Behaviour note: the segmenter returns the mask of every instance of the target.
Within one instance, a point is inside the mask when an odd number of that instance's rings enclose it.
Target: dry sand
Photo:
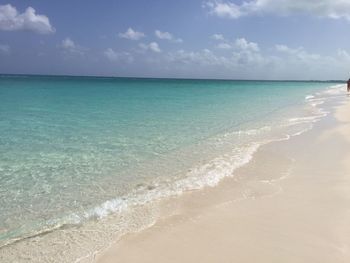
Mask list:
[[[139,233],[127,235],[117,243],[113,245],[95,260],[99,263],[121,262],[125,263],[184,262],[237,262],[304,263],[350,262],[350,97],[344,105],[338,106],[333,113],[315,125],[314,129],[290,140],[268,144],[260,148],[251,163],[237,171],[237,177],[223,180],[219,186],[185,194],[183,197],[168,202],[166,206],[175,210],[174,215],[159,221],[153,226]]]

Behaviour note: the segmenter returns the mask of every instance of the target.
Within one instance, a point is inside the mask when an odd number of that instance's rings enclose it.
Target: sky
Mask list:
[[[350,75],[350,0],[155,0],[73,0],[48,1],[44,0],[18,0],[6,1],[0,0],[0,74],[90,75],[95,76],[181,78],[315,80],[348,79]]]

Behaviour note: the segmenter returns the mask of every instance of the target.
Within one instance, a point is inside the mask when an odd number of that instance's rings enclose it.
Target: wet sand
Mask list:
[[[164,209],[173,210],[173,215],[161,220],[151,227],[141,232],[127,235],[97,257],[96,262],[101,263],[121,262],[125,263],[148,262],[258,262],[279,263],[350,262],[350,98],[347,98],[343,105],[333,105],[331,114],[318,122],[312,130],[286,141],[271,143],[260,148],[250,163],[237,171],[235,177],[223,180],[219,186],[189,193],[175,200],[171,200],[163,205]]]

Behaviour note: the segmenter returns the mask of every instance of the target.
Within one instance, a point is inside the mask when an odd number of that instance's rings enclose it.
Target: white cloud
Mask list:
[[[211,38],[222,42],[218,43],[215,47],[218,49],[225,50],[231,50],[235,52],[239,51],[240,52],[258,52],[260,51],[259,47],[257,43],[247,41],[245,38],[239,38],[234,41],[228,41],[230,40],[224,38],[223,35],[219,34],[215,34],[211,36]]]
[[[306,14],[318,17],[325,17],[334,19],[343,18],[350,20],[350,1],[344,0],[256,0],[244,1],[240,4],[236,4],[231,1],[219,0],[210,0],[204,4],[204,7],[208,9],[210,14],[222,17],[236,19],[240,17],[248,15],[265,14],[285,15],[300,14]]]
[[[201,66],[199,67],[208,66],[224,66],[228,64],[229,63],[229,59],[223,56],[218,56],[208,49],[204,49],[200,51],[190,51],[180,50],[168,54],[168,59],[169,61],[183,64],[191,66],[191,67],[196,66],[196,67]]]
[[[76,44],[73,40],[68,37],[63,40],[62,41],[60,46],[64,52],[64,53],[69,54],[67,53],[74,54],[84,55],[84,54],[87,50],[87,49],[83,47]]]
[[[148,50],[152,51],[156,53],[160,53],[161,51],[160,47],[159,46],[156,42],[152,42],[148,44],[140,43],[139,46],[140,48],[146,51],[147,50]]]
[[[248,70],[250,66],[251,67],[254,68],[263,66],[269,63],[270,59],[267,57],[265,57],[261,54],[260,49],[257,43],[247,41],[245,38],[240,38],[235,40],[234,45],[234,50],[232,54],[232,59],[236,62],[234,63],[243,66],[249,65],[249,67],[245,69]]]
[[[121,62],[132,63],[134,60],[133,56],[128,52],[117,52],[112,49],[113,48],[109,48],[104,51],[104,55],[111,61],[116,62]]]
[[[213,34],[211,37],[212,39],[217,40],[224,40],[224,36],[221,34]]]
[[[138,40],[146,36],[145,35],[145,34],[141,32],[136,31],[131,28],[128,28],[126,32],[124,33],[118,33],[119,37],[131,40]]]
[[[148,54],[139,57],[138,63],[156,68],[162,73],[168,76],[184,77],[215,78],[267,79],[293,79],[297,80],[314,79],[340,79],[349,74],[347,69],[350,62],[350,50],[346,50],[340,49],[336,52],[331,54],[319,54],[308,50],[302,47],[292,47],[280,44],[264,48],[260,47],[258,43],[253,42],[245,38],[239,38],[231,41],[227,39],[216,44],[213,49],[190,50],[164,51],[157,56],[152,56]],[[221,44],[225,44],[228,48],[220,50],[215,49]],[[147,45],[143,44],[144,48],[148,50]]]
[[[275,45],[276,50],[280,52],[287,52],[285,53],[295,52],[296,50],[297,49],[292,49],[285,45],[280,44],[276,44],[278,45]],[[302,48],[298,48],[299,51]]]
[[[222,49],[231,49],[232,47],[230,44],[226,43],[219,43],[217,46],[217,48]]]
[[[242,15],[241,13],[240,6],[230,2],[214,1],[208,1],[203,5],[204,7],[209,9],[209,13],[220,17],[234,18],[238,18]]]
[[[259,51],[259,47],[257,43],[252,42],[248,42],[245,38],[240,38],[235,41],[235,43],[236,47],[242,50],[247,50],[255,52],[257,52]]]
[[[155,35],[160,39],[172,40],[173,38],[172,34],[171,34],[168,32],[164,32],[157,30],[155,30]]]
[[[0,54],[4,54],[6,55],[10,54],[10,52],[11,50],[9,45],[4,44],[0,44]]]
[[[220,49],[233,49],[243,51],[255,52],[259,52],[259,47],[257,43],[247,41],[245,38],[237,38],[233,43],[229,43],[229,41],[219,43],[216,47]]]
[[[62,40],[62,47],[66,49],[72,49],[76,48],[76,46],[74,42],[69,38],[65,38],[67,39]]]
[[[342,49],[338,49],[337,51],[337,55],[339,58],[339,59],[347,61],[348,64],[350,61],[350,54],[346,51]]]
[[[344,50],[338,50],[337,54],[327,55],[323,55],[307,51],[305,48],[301,47],[294,48],[283,45],[276,45],[275,49],[278,55],[276,62],[275,71],[279,73],[279,77],[283,79],[329,79],[341,79],[348,74],[347,69],[350,62],[350,56],[348,56],[348,52]],[[331,66],[332,70],[329,70]]]
[[[245,38],[240,38],[235,40],[232,44],[226,43],[221,43],[216,47],[230,51],[230,53],[224,56],[217,55],[213,51],[206,49],[200,51],[194,52],[187,52],[183,50],[180,50],[175,53],[170,53],[170,60],[187,64],[193,63],[195,65],[214,65],[221,66],[233,69],[239,67],[244,67],[249,64],[249,68],[256,67],[261,65],[266,64],[267,60],[262,55],[260,52],[260,49],[257,43],[247,41]]]
[[[137,65],[141,65],[146,68],[157,69],[160,75],[164,74],[169,76],[184,77],[227,78],[260,79],[294,79],[298,80],[307,79],[324,79],[331,78],[336,79],[348,75],[347,69],[350,62],[350,50],[339,50],[335,54],[323,55],[311,52],[302,47],[291,47],[279,44],[265,49],[259,46],[260,45],[245,38],[239,38],[231,41],[227,39],[217,44],[228,48],[220,50],[216,49],[187,50],[167,51],[160,52],[159,46],[154,42],[148,44],[142,43],[139,44],[140,49],[127,52],[117,52],[111,49],[107,49],[104,54],[109,60],[119,62],[129,62],[136,58],[137,52],[143,52],[143,56],[138,53],[137,60]],[[158,56],[152,56],[151,52],[157,52]],[[328,69],[332,67],[331,71]]]
[[[19,13],[16,8],[9,4],[6,5],[0,5],[0,30],[6,31],[10,31],[25,30],[32,31],[43,34],[52,33],[56,30],[51,26],[48,16],[36,14],[35,8],[29,7],[22,13]]]
[[[171,33],[167,32],[163,32],[159,30],[155,30],[155,34],[157,38],[164,40],[167,40],[172,41],[177,43],[181,43],[184,41],[180,38],[175,38]]]
[[[281,45],[279,44],[275,46],[275,47],[277,51],[286,55],[291,56],[292,59],[293,57],[293,60],[297,60],[307,62],[320,59],[321,57],[319,54],[309,53],[305,51],[303,47],[293,48],[291,48],[285,45]]]

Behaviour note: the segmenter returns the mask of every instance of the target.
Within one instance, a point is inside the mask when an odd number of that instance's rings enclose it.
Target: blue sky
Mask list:
[[[152,77],[252,79],[347,79],[350,74],[350,1],[340,0],[188,0],[167,1],[163,0],[94,1],[90,0],[60,1],[29,0],[25,1],[0,1],[0,73],[45,74]]]

